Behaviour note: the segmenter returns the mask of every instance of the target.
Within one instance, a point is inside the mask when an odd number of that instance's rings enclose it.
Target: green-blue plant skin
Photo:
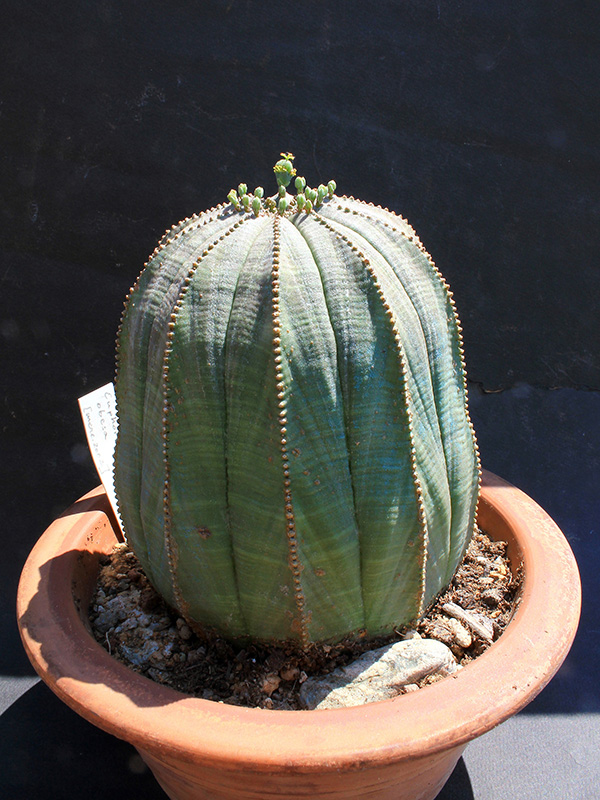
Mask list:
[[[448,583],[464,553],[474,526],[480,476],[479,458],[468,410],[460,328],[450,290],[407,221],[384,209],[336,194],[334,181],[313,191],[296,177],[300,202],[285,191],[295,173],[289,153],[274,168],[280,189],[273,199],[248,193],[244,183],[228,195],[230,203],[182,221],[164,235],[128,297],[118,337],[116,389],[120,431],[115,458],[115,482],[127,539],[157,590],[197,628],[213,630],[231,639],[297,640],[302,644],[337,641],[347,636],[386,634],[416,619]]]

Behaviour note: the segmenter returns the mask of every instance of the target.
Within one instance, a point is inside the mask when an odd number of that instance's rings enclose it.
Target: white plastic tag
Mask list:
[[[122,531],[123,527],[122,522],[118,513],[113,474],[114,460],[114,453],[117,436],[117,424],[116,401],[113,383],[109,383],[78,399],[90,451],[99,476]]]

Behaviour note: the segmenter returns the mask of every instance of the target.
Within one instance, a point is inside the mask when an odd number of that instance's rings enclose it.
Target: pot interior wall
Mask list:
[[[477,522],[480,528],[489,536],[496,541],[507,541],[507,554],[513,575],[519,570],[523,563],[524,555],[522,550],[516,540],[512,529],[497,508],[493,508],[483,496],[479,501],[477,517]],[[490,524],[493,516],[493,525]]]
[[[105,494],[101,493],[88,500],[86,511],[99,511],[96,522],[85,538],[85,548],[70,553],[73,563],[72,581],[71,585],[74,602],[80,617],[86,628],[90,630],[88,611],[101,566],[100,557],[111,553],[115,546],[121,539],[119,529]],[[77,503],[65,513],[74,513],[80,510]],[[87,501],[82,500],[82,504]]]

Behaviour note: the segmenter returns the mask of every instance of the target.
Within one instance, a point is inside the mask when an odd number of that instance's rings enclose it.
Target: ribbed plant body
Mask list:
[[[119,333],[116,386],[119,427],[114,476],[127,538],[157,590],[191,623],[233,639],[298,640],[302,645],[339,640],[348,635],[386,633],[415,619],[450,580],[466,549],[474,524],[480,470],[473,429],[468,414],[460,329],[449,289],[408,223],[385,209],[334,194],[331,186],[311,203],[309,189],[294,198],[280,189],[279,198],[230,194],[232,202],[183,221],[165,234],[128,297]]]

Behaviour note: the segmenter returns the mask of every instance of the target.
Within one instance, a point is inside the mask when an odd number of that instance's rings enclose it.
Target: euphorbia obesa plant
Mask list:
[[[119,334],[116,385],[119,426],[115,480],[126,535],[156,589],[197,628],[212,629],[227,637],[299,641],[303,646],[359,634],[380,635],[415,620],[450,580],[466,549],[474,524],[480,472],[474,433],[468,414],[460,329],[450,290],[409,224],[388,210],[335,194],[335,182],[311,190],[302,177],[295,177],[296,195],[287,192],[296,173],[289,153],[274,165],[279,194],[265,199],[262,187],[249,194],[245,184],[230,192],[227,203],[178,223],[163,236],[128,297]]]

